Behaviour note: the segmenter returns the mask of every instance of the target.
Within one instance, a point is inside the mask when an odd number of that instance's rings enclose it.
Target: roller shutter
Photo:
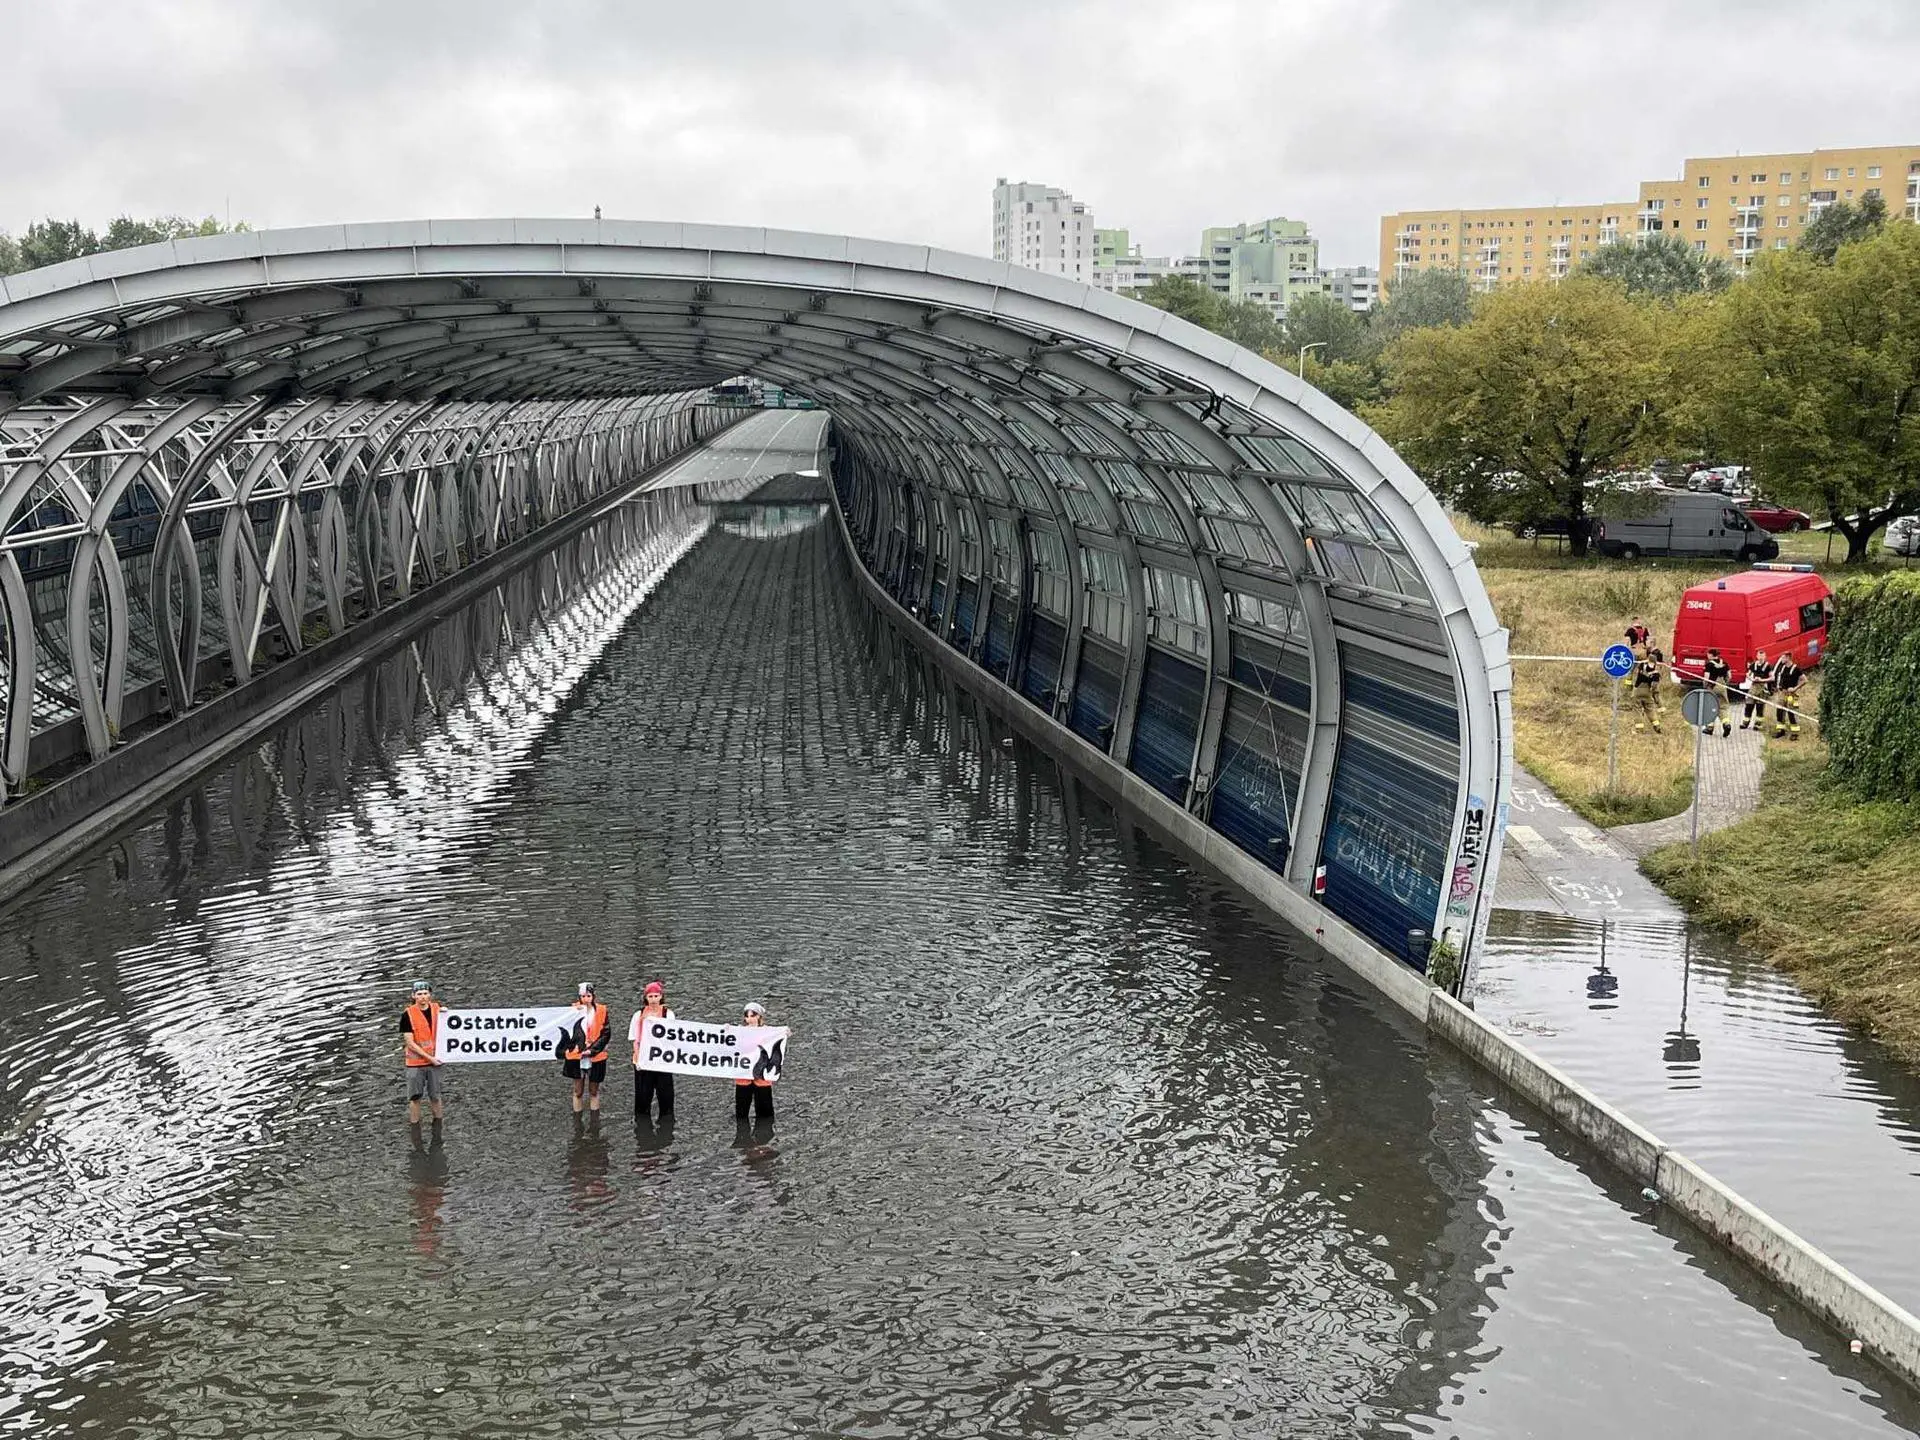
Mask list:
[[[1336,761],[1321,859],[1326,868],[1325,904],[1395,956],[1404,958],[1409,929],[1433,930],[1439,912],[1450,836],[1458,797],[1459,731],[1450,677],[1376,652],[1344,644],[1340,650],[1344,691],[1342,737]],[[1423,971],[1427,957],[1418,954],[1410,962]]]
[[[1205,691],[1205,675],[1198,666],[1156,647],[1148,647],[1134,729],[1130,768],[1149,784],[1177,803],[1184,804]]]
[[[1058,682],[1065,644],[1065,629],[1057,620],[1036,612],[1031,618],[1027,645],[1019,687],[1021,693],[1044,709],[1050,708]]]
[[[951,639],[954,646],[964,651],[971,646],[977,614],[978,584],[973,578],[964,577],[960,580],[955,601],[955,609]]]
[[[1285,869],[1309,726],[1305,715],[1236,688],[1229,691],[1223,723],[1220,756],[1210,800],[1209,824],[1263,864],[1280,871]]]
[[[1124,651],[1087,636],[1083,641],[1068,723],[1075,732],[1104,751],[1111,743],[1125,663]]]
[[[991,598],[982,660],[986,668],[997,677],[1005,678],[1011,660],[1013,645],[1013,613],[1016,602],[1014,598],[996,589]]]

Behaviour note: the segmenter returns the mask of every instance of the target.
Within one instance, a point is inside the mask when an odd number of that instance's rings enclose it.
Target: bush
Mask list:
[[[1846,584],[1835,595],[1836,611],[1820,696],[1820,724],[1830,752],[1832,775],[1856,793],[1868,799],[1907,800],[1920,796],[1920,575],[1902,573]]]

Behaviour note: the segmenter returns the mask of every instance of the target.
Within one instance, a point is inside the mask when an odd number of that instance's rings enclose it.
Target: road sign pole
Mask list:
[[[1694,786],[1693,793],[1691,838],[1692,858],[1697,865],[1698,855],[1702,777],[1701,769],[1705,728],[1695,726]]]
[[[1611,681],[1611,712],[1608,757],[1608,792],[1610,796],[1617,793],[1617,750],[1619,719],[1620,680],[1614,677]]]

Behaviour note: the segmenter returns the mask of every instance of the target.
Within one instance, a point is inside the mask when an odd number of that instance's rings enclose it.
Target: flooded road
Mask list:
[[[586,547],[446,623],[11,911],[0,944],[0,1428],[39,1435],[460,1436],[1859,1436],[1909,1433],[1917,1412],[1866,1365],[1638,1195],[1493,1098],[1480,1076],[1221,886],[1187,869],[936,680],[863,606],[845,573],[822,506],[728,506],[663,580],[679,534],[646,566]],[[619,1062],[599,1123],[575,1124],[561,1077],[539,1063],[451,1069],[446,1127],[408,1132],[396,1026],[407,979],[424,971],[450,1004],[562,1003],[591,978],[623,1030],[647,978],[663,977],[682,1016],[725,1019],[754,997],[795,1030],[773,1127],[737,1130],[725,1083],[681,1079],[676,1127],[637,1125]]]

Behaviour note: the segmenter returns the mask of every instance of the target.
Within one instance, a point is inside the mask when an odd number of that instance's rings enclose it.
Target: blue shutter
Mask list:
[[[951,642],[957,649],[966,650],[971,646],[977,614],[978,584],[973,578],[964,577],[960,580],[956,597]]]
[[[1138,710],[1135,720],[1130,768],[1151,786],[1177,803],[1184,804],[1205,692],[1205,673],[1196,665],[1151,645],[1147,652]]]
[[[1070,728],[1103,751],[1110,750],[1125,662],[1124,651],[1089,637],[1084,637],[1069,716]]]
[[[1013,644],[1013,611],[1015,602],[1013,598],[996,589],[992,595],[982,659],[985,666],[995,676],[1004,678],[1011,659]]]
[[[1297,802],[1308,729],[1306,716],[1235,688],[1229,691],[1222,732],[1221,749],[1209,805],[1209,825],[1261,862],[1277,871],[1285,870],[1292,817]]]
[[[1037,612],[1031,618],[1025,660],[1019,686],[1020,692],[1043,709],[1050,709],[1061,668],[1065,639],[1065,629],[1058,621]]]

